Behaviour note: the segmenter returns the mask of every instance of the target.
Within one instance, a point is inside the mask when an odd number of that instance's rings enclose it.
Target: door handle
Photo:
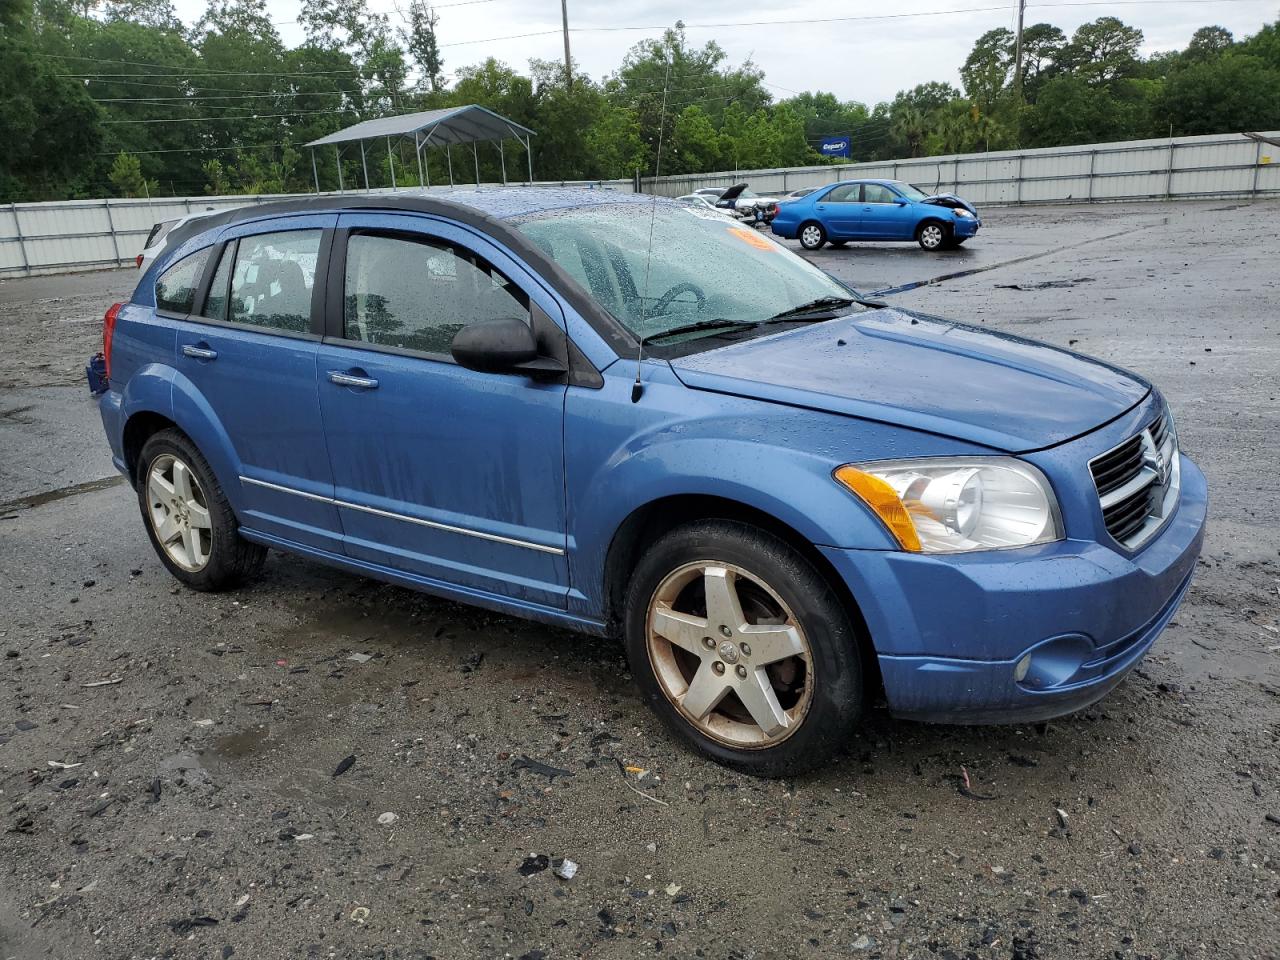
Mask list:
[[[823,204],[817,204],[816,207],[817,210],[825,210],[826,208],[827,207]]]
[[[216,359],[218,355],[216,351],[205,346],[187,344],[183,346],[182,351],[185,356],[201,360],[206,360],[211,361]]]
[[[361,389],[376,389],[379,384],[379,380],[369,377],[330,369],[328,373],[328,379],[336,385]]]

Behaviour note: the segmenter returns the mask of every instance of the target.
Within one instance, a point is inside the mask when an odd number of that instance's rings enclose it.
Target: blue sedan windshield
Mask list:
[[[925,199],[928,195],[911,184],[899,181],[894,181],[895,188],[905,197],[910,200],[917,201]]]
[[[660,202],[654,208],[632,204],[603,204],[549,211],[515,219],[514,225],[573,277],[594,300],[638,337],[650,337],[700,321],[725,319],[747,323],[761,322],[805,304],[829,298],[852,299],[851,291],[765,235],[711,211]]]

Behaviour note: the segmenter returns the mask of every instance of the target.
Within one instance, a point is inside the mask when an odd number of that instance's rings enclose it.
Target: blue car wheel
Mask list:
[[[242,538],[234,512],[205,457],[185,434],[175,429],[159,430],[148,439],[139,454],[136,481],[138,501],[147,533],[160,560],[174,577],[195,590],[218,591],[237,586],[260,572],[267,550]]]
[[[943,248],[947,245],[949,232],[939,221],[929,220],[921,224],[917,231],[916,239],[920,246],[927,251],[935,251]]]
[[[797,233],[802,247],[807,250],[815,251],[821,248],[826,241],[826,233],[821,224],[815,221],[809,221],[802,225]]]
[[[707,519],[674,528],[649,546],[630,576],[625,611],[625,643],[632,673],[649,703],[675,733],[700,752],[752,775],[787,777],[822,764],[849,738],[864,703],[862,659],[857,635],[833,587],[803,554],[775,535],[742,522]]]

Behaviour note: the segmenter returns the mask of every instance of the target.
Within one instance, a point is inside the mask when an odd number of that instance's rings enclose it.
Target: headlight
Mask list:
[[[928,553],[945,553],[1016,547],[1062,539],[1063,535],[1057,502],[1046,478],[1033,465],[1011,458],[987,457],[970,459],[948,458],[890,461],[844,465],[834,470],[833,477],[867,504],[885,524],[904,550]]]
[[[970,218],[974,215],[969,210],[957,207],[952,209],[955,216],[963,218]]]

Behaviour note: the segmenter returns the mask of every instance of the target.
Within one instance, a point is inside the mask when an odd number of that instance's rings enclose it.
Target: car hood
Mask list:
[[[967,201],[953,194],[938,194],[927,197],[919,202],[925,203],[953,208],[960,207],[965,209],[976,216],[977,212],[975,207]]]
[[[676,375],[689,387],[807,407],[946,435],[1010,453],[1022,453],[1049,447],[1089,432],[1126,412],[1148,395],[1151,385],[1125,370],[1055,347],[899,309],[881,308],[671,360]]]
[[[735,200],[747,189],[748,183],[740,183],[730,187],[721,194],[718,199],[722,201]]]

